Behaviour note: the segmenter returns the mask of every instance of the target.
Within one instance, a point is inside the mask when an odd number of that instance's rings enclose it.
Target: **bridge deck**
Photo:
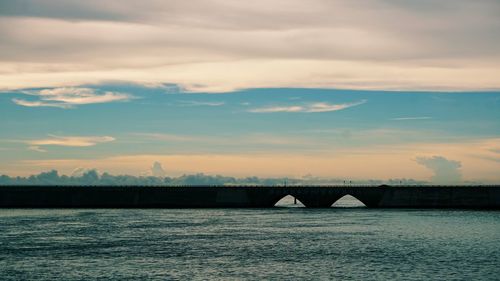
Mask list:
[[[288,195],[295,197],[307,207],[314,208],[330,207],[336,201],[346,195],[350,195],[356,198],[370,208],[459,208],[500,209],[500,185],[483,186],[429,186],[403,185],[399,186],[345,185],[334,185],[330,186],[0,186],[0,207],[6,208],[11,207],[42,208],[46,207],[77,208],[206,208],[227,207],[250,208],[264,208],[274,206],[279,200]]]

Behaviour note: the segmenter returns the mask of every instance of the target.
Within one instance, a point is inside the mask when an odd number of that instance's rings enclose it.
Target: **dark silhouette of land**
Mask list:
[[[462,208],[485,209],[500,209],[500,185],[490,186],[392,186],[385,185],[377,186],[348,186],[154,186],[4,186],[0,186],[0,207],[7,208],[15,207],[30,208],[205,208],[264,208],[273,207],[279,200],[288,195],[293,196],[308,208],[324,208],[329,207],[345,195],[351,195],[370,208]]]

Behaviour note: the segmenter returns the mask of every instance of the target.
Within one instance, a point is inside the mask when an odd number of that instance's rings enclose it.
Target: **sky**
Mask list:
[[[166,175],[174,176],[192,173],[221,174],[230,176],[295,177],[313,176],[352,179],[410,178],[435,182],[500,182],[500,1],[467,1],[458,0],[418,1],[373,0],[359,1],[238,1],[20,0],[14,1],[0,0],[0,174],[28,175],[54,169],[66,174],[93,168],[115,174],[141,175],[155,172],[153,162],[161,163]]]

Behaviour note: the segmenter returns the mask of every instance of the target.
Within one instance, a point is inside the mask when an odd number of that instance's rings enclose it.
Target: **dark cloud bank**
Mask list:
[[[0,185],[58,185],[62,186],[67,185],[86,185],[109,186],[130,186],[135,185],[139,186],[184,185],[282,185],[286,183],[288,185],[325,185],[330,184],[334,185],[351,184],[368,184],[372,185],[389,184],[395,185],[402,184],[428,184],[424,181],[418,181],[410,179],[393,179],[386,181],[377,180],[351,181],[347,180],[344,184],[344,179],[332,179],[320,178],[309,176],[300,179],[282,178],[265,178],[253,177],[239,178],[216,175],[215,176],[202,174],[186,175],[175,177],[134,176],[126,175],[111,175],[107,173],[100,174],[95,170],[86,171],[82,175],[74,176],[59,175],[56,169],[48,172],[43,172],[37,175],[32,175],[28,177],[10,177],[6,175],[0,176]]]

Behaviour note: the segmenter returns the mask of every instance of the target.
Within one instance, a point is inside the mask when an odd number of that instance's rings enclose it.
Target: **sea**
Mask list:
[[[308,209],[294,203],[293,198],[284,198],[275,208],[265,209],[0,209],[0,280],[401,280],[500,280],[500,211],[413,209],[369,209],[353,198],[343,198],[329,209]]]

